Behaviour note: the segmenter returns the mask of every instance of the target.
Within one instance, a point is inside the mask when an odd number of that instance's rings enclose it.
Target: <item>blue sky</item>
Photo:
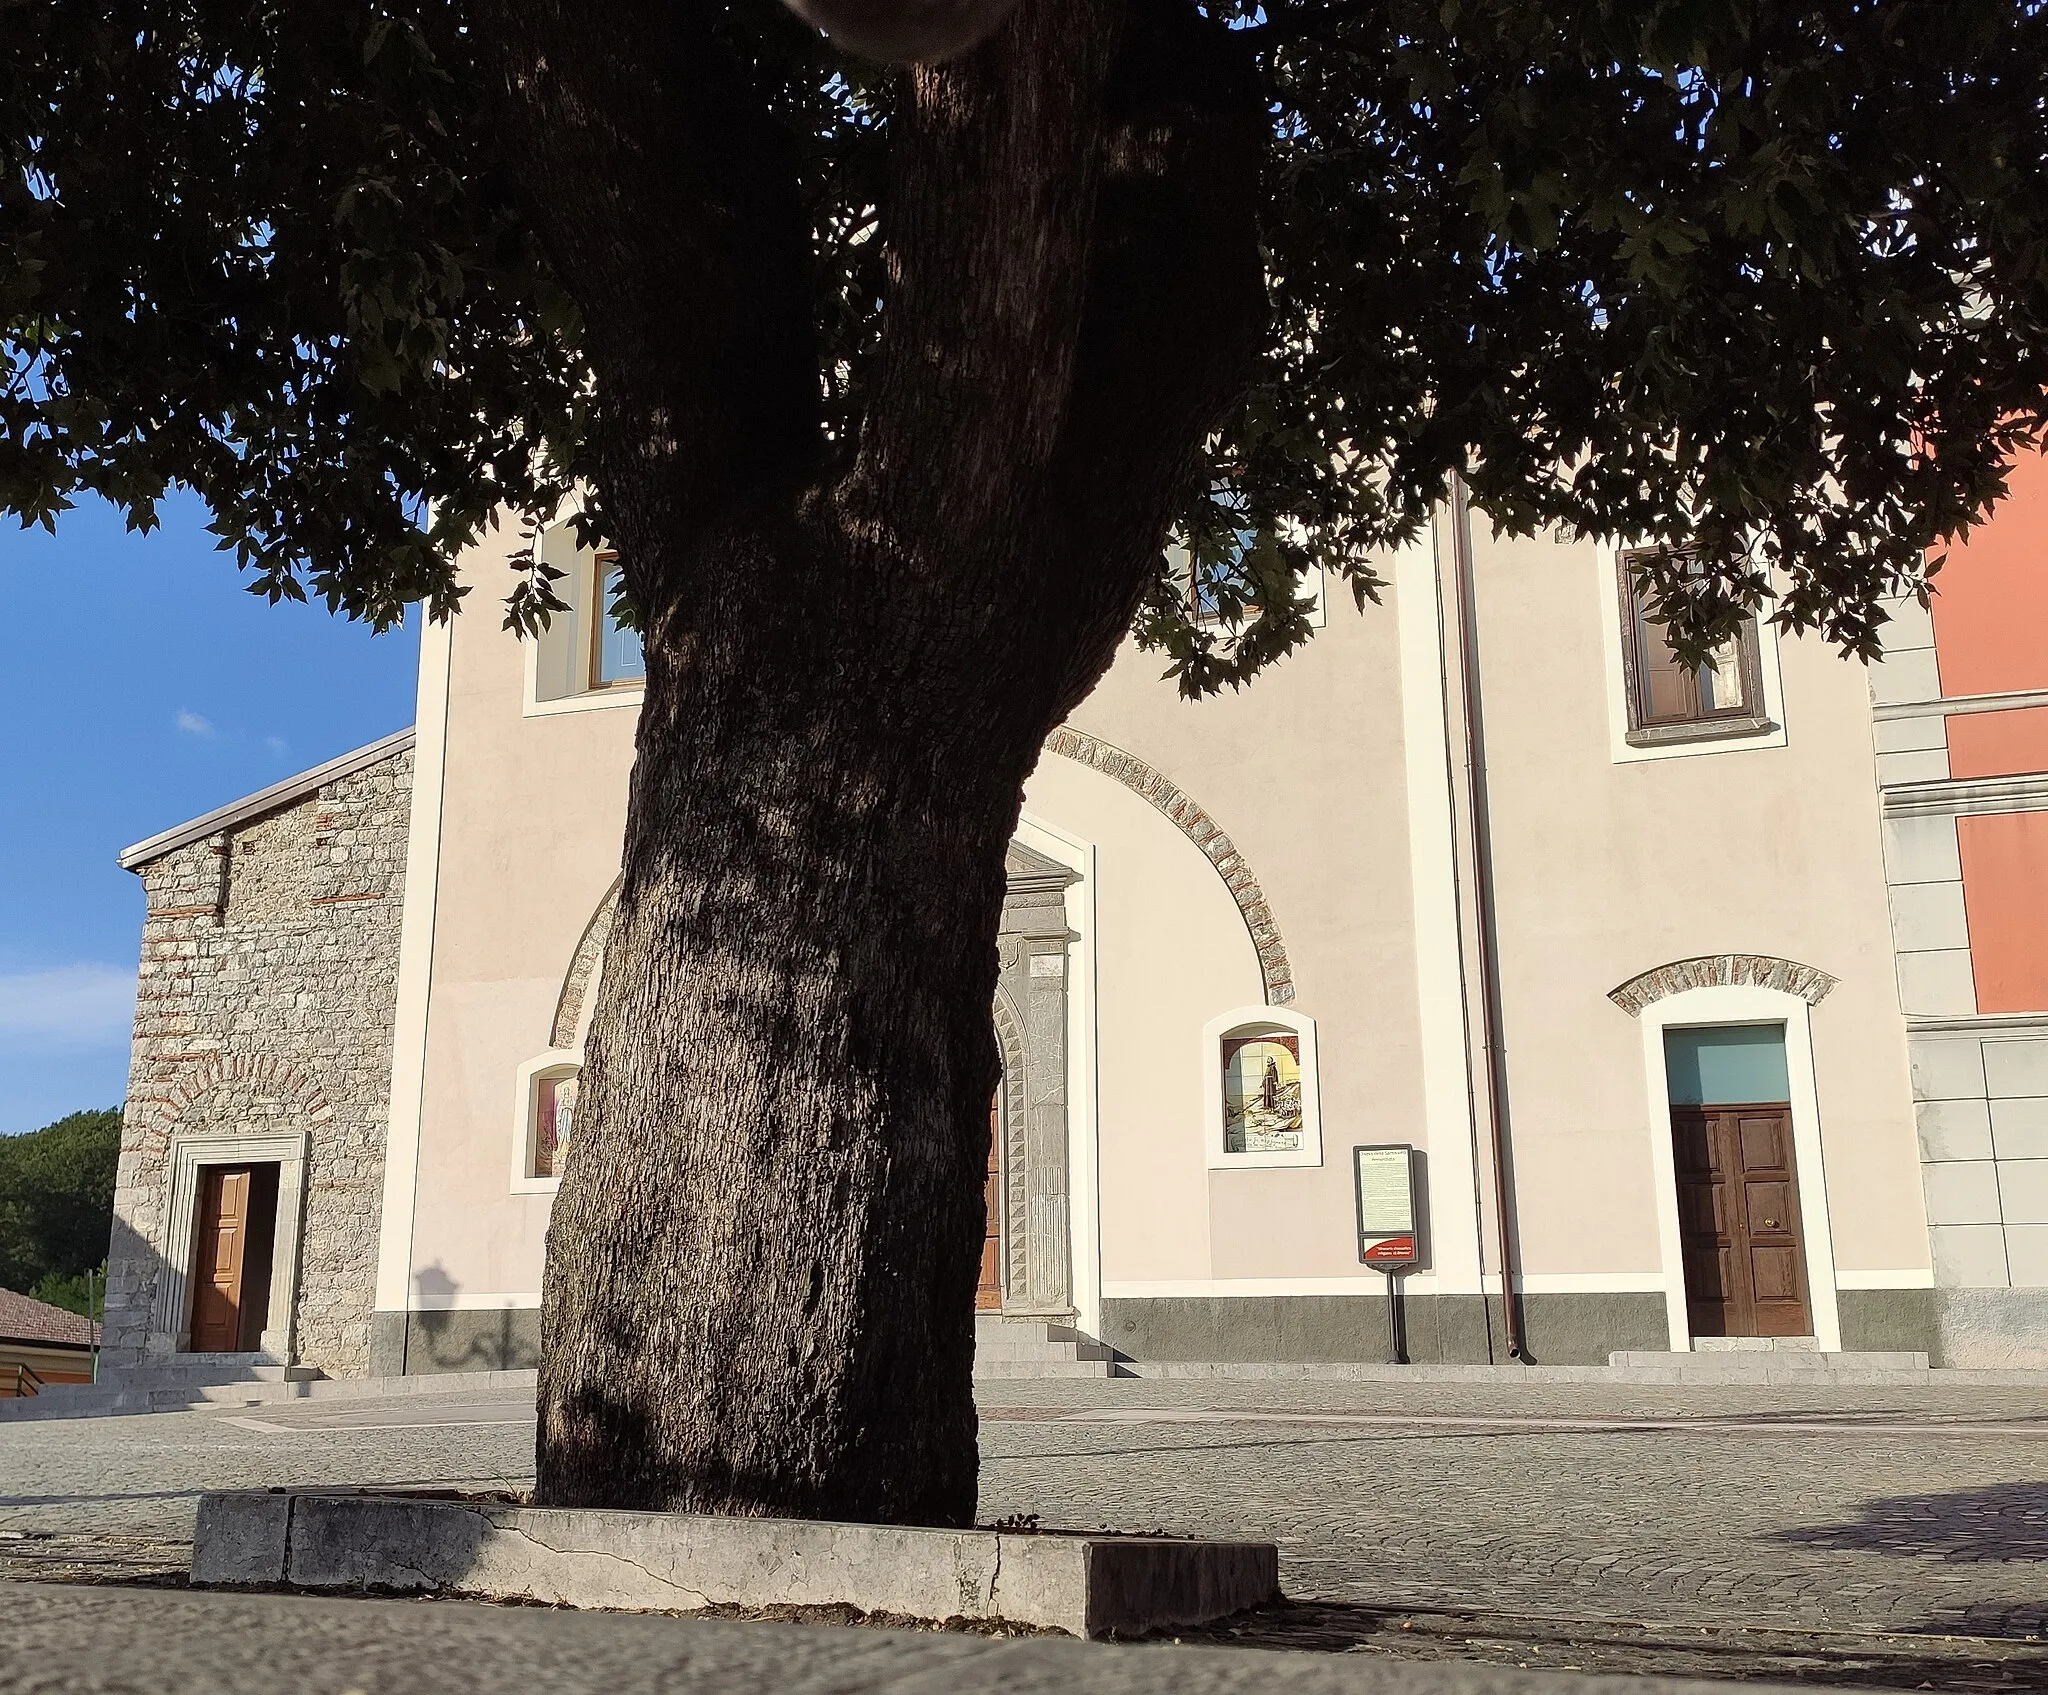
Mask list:
[[[125,1088],[128,1033],[142,909],[140,881],[114,864],[122,847],[406,725],[413,717],[417,629],[379,636],[315,607],[271,606],[247,593],[230,559],[214,551],[200,502],[186,497],[165,502],[162,527],[149,537],[130,535],[110,508],[83,505],[60,519],[56,536],[0,527],[0,613],[7,635],[0,671],[0,1076],[0,1134],[32,1129],[75,1109],[119,1104]]]

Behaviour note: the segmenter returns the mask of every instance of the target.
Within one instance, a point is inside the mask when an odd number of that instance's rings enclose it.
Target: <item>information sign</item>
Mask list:
[[[1362,1262],[1386,1270],[1419,1262],[1415,1209],[1414,1149],[1409,1145],[1354,1146],[1354,1168],[1360,1255]]]

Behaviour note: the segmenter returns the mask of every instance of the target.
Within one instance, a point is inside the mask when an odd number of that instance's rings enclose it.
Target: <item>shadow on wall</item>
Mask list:
[[[526,1369],[538,1364],[538,1310],[531,1308],[462,1309],[456,1305],[461,1286],[438,1262],[416,1272],[414,1311],[410,1314],[404,1369],[408,1374]]]
[[[111,1223],[107,1283],[104,1297],[100,1363],[102,1371],[130,1369],[143,1363],[159,1289],[172,1272],[165,1258],[118,1212]]]

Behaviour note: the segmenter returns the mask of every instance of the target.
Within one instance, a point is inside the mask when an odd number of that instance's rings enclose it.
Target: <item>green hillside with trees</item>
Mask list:
[[[76,1312],[87,1313],[87,1271],[95,1273],[94,1307],[100,1304],[109,1243],[122,1114],[117,1108],[74,1112],[38,1130],[0,1139],[0,1285]]]

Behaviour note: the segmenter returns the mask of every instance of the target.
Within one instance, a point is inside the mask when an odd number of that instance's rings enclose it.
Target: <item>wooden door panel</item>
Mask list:
[[[1796,1239],[1797,1201],[1790,1183],[1781,1179],[1762,1180],[1748,1179],[1744,1184],[1747,1223],[1753,1240],[1784,1240],[1788,1242]]]
[[[1720,1186],[1710,1183],[1682,1182],[1679,1189],[1679,1200],[1682,1232],[1710,1237],[1722,1233],[1723,1205]]]
[[[985,1232],[980,1272],[976,1295],[976,1310],[999,1310],[1003,1304],[1002,1247],[1002,1202],[1000,1164],[1000,1094],[999,1090],[990,1108],[990,1142],[984,1192]]]
[[[190,1347],[193,1352],[232,1352],[239,1346],[243,1275],[248,1232],[248,1208],[252,1169],[210,1166],[200,1170],[199,1222],[192,1261],[195,1281]]]
[[[1685,1256],[1686,1280],[1689,1298],[1698,1301],[1718,1301],[1724,1299],[1729,1280],[1728,1275],[1729,1266],[1726,1251],[1709,1248],[1692,1250]]]
[[[1673,1118],[1675,1168],[1682,1178],[1711,1178],[1716,1168],[1711,1149],[1710,1128],[1704,1120],[1691,1113],[1681,1117],[1682,1109],[1674,1109]]]
[[[1803,1304],[1803,1283],[1797,1249],[1790,1246],[1770,1247],[1753,1245],[1750,1251],[1751,1287],[1758,1305],[1788,1303]]]
[[[1791,1164],[1789,1116],[1782,1118],[1745,1114],[1737,1118],[1742,1164],[1745,1172],[1772,1171],[1790,1171]]]
[[[1806,1274],[1789,1105],[1769,1104],[1671,1108],[1682,1249],[1690,1326],[1696,1335],[1811,1335]]]

